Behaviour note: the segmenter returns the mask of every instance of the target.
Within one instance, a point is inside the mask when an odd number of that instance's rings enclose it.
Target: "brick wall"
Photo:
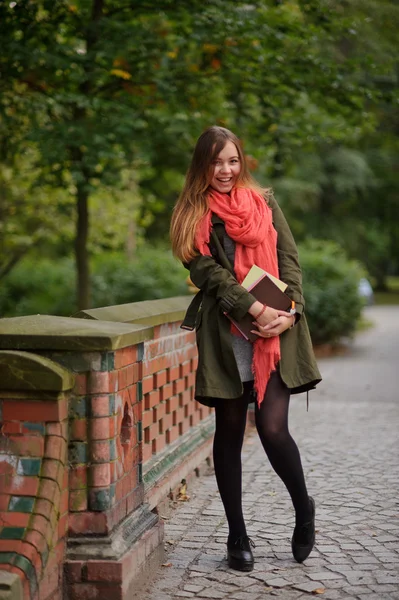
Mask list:
[[[0,505],[4,520],[0,536],[0,571],[21,575],[26,600],[45,600],[59,597],[64,588],[64,599],[73,600],[86,597],[126,599],[158,568],[163,556],[163,522],[157,516],[185,479],[197,476],[202,465],[210,463],[213,422],[211,411],[193,400],[197,359],[195,335],[179,328],[184,311],[174,306],[172,312],[146,316],[151,322],[139,324],[113,322],[108,313],[105,321],[42,316],[0,320],[0,347],[29,349],[34,364],[22,378],[29,387],[35,379],[36,392],[15,398],[0,379],[3,409],[2,441],[7,440],[8,448],[0,451],[3,479],[8,485],[1,488]],[[64,374],[71,387],[51,402],[39,364]],[[24,330],[12,336],[13,326]],[[124,307],[117,307],[118,319]]]
[[[12,387],[24,387],[29,389],[12,389],[7,392],[2,390],[0,394],[1,433],[0,444],[0,571],[17,575],[21,578],[23,599],[36,598],[47,600],[61,598],[59,583],[62,577],[62,565],[59,561],[65,554],[68,513],[67,427],[69,391],[60,389],[41,393],[30,390],[29,381],[14,382]],[[24,353],[1,353],[3,361],[8,358],[10,366],[18,364],[20,375],[33,368],[45,367],[52,373],[53,366],[50,361],[37,363],[35,356]]]

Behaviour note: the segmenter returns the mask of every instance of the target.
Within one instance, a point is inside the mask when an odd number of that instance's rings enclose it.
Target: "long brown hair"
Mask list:
[[[170,234],[173,254],[183,262],[190,262],[198,253],[195,247],[195,234],[197,226],[208,210],[208,189],[213,173],[213,163],[228,141],[233,142],[237,148],[241,169],[235,186],[242,187],[248,187],[264,194],[265,190],[253,179],[249,172],[240,140],[228,129],[217,126],[212,126],[205,130],[198,139],[187,173],[183,189],[174,208],[171,221]]]

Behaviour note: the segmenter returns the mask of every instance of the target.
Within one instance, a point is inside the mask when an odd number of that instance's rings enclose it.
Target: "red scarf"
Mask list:
[[[254,263],[274,276],[279,277],[277,254],[277,234],[272,223],[272,212],[262,196],[252,189],[244,188],[233,188],[229,196],[213,190],[209,193],[208,200],[209,210],[198,225],[196,233],[195,244],[200,253],[204,255],[211,255],[209,245],[211,226],[211,213],[218,215],[225,223],[226,232],[234,241],[236,245],[234,269],[238,283],[242,282]],[[279,336],[274,336],[270,338],[260,338],[254,342],[254,346],[252,370],[254,374],[254,385],[257,393],[258,405],[263,401],[267,385],[271,372],[275,370],[280,358],[280,343]]]

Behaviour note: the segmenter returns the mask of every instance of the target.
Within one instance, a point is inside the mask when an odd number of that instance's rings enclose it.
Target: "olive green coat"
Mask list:
[[[198,349],[198,363],[195,394],[196,399],[208,405],[206,398],[219,398],[232,399],[242,395],[243,389],[232,346],[231,335],[231,323],[223,313],[227,312],[233,318],[238,320],[244,316],[256,299],[237,282],[234,275],[234,270],[223,249],[224,222],[213,214],[212,221],[211,244],[212,256],[200,255],[184,266],[190,271],[190,279],[200,290],[187,311],[182,327],[192,329],[195,325]],[[296,304],[297,313],[297,321],[294,327],[283,332],[280,337],[281,348],[280,373],[283,380],[292,393],[299,393],[314,388],[321,379],[314,355],[304,311],[304,299],[302,295],[302,280],[296,245],[286,220],[275,199],[270,197],[269,204],[272,210],[273,223],[278,235],[277,249],[280,278],[289,285],[286,292]]]

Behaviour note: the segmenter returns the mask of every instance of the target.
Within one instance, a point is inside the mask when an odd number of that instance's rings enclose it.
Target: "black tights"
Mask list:
[[[278,372],[271,375],[261,407],[255,406],[255,420],[258,433],[263,446],[273,468],[286,486],[291,497],[296,514],[296,523],[301,524],[307,521],[311,516],[307,491],[299,452],[296,444],[289,432],[288,426],[289,390],[282,381]],[[225,510],[229,526],[229,541],[247,534],[242,509],[242,480],[241,453],[244,436],[249,396],[253,384],[245,383],[243,397],[232,400],[216,400],[216,427],[213,450],[215,472],[220,494]]]

